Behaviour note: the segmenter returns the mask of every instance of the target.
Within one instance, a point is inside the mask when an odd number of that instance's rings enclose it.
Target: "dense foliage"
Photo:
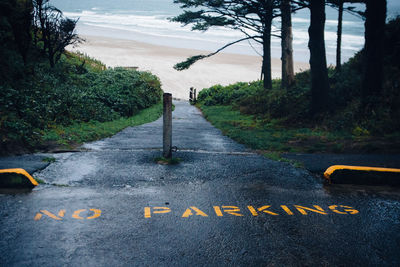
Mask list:
[[[100,62],[84,55],[66,52],[64,48],[68,45],[80,41],[74,32],[76,22],[63,17],[61,11],[49,5],[49,0],[6,0],[0,2],[0,57],[2,61],[0,65],[0,154],[13,153],[15,149],[22,147],[33,147],[42,141],[43,134],[50,129],[91,121],[104,122],[131,116],[148,107],[160,102],[162,92],[159,80],[153,74],[120,68],[108,69]]]
[[[386,24],[385,51],[385,62],[383,91],[382,95],[374,99],[377,104],[375,110],[367,116],[362,112],[361,103],[362,94],[361,90],[363,61],[363,50],[342,66],[341,73],[331,69],[329,73],[331,92],[329,98],[329,108],[326,114],[321,114],[319,119],[311,118],[309,110],[311,97],[310,88],[310,75],[309,71],[296,74],[296,84],[294,88],[287,90],[281,89],[279,80],[274,81],[272,90],[265,90],[260,82],[244,83],[239,83],[225,87],[218,85],[202,90],[199,94],[198,99],[200,103],[207,106],[218,105],[231,105],[237,108],[244,114],[256,115],[267,123],[273,120],[278,120],[283,124],[289,126],[321,126],[336,130],[344,130],[359,134],[386,134],[400,131],[400,71],[398,46],[400,33],[400,17]]]
[[[160,83],[157,77],[149,73],[127,70],[122,68],[98,70],[104,68],[97,64],[97,69],[83,64],[83,60],[89,61],[92,66],[96,66],[96,62],[69,54],[62,58],[60,63],[51,69],[47,63],[36,64],[30,67],[31,74],[22,72],[20,77],[16,80],[8,82],[3,82],[0,86],[0,126],[1,148],[6,151],[6,146],[15,144],[32,145],[39,142],[44,130],[53,127],[58,124],[67,125],[78,122],[87,122],[93,120],[103,122],[134,115],[140,110],[152,106],[160,101],[161,93]]]

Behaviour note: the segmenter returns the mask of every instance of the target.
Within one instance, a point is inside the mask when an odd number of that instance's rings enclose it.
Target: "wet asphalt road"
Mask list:
[[[202,265],[219,266],[265,265],[278,266],[327,265],[400,266],[400,194],[398,190],[384,187],[338,186],[325,185],[321,178],[313,176],[307,170],[294,168],[289,164],[272,161],[255,154],[224,136],[203,119],[199,111],[185,102],[175,102],[176,108],[173,114],[173,143],[180,149],[175,155],[183,160],[179,165],[167,166],[154,163],[154,158],[161,155],[162,120],[141,126],[127,129],[111,138],[85,145],[89,152],[56,154],[57,161],[35,175],[49,184],[37,187],[31,193],[12,195],[0,194],[0,266],[176,266]]]

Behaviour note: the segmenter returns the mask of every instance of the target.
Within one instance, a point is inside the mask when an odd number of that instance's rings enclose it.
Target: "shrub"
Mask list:
[[[112,110],[118,113],[122,116],[131,116],[140,110],[151,106],[160,101],[161,94],[162,92],[159,80],[153,75],[149,73],[129,70],[121,68],[117,68],[115,69],[109,69],[94,75],[89,75],[90,83],[91,84],[90,93],[93,94],[98,101]]]
[[[103,70],[105,66],[96,61],[80,54],[67,53],[55,67],[51,68],[45,60],[39,60],[34,64],[20,68],[24,72],[15,72],[20,74],[19,79],[9,80],[3,80],[0,84],[0,150],[4,151],[9,144],[21,144],[25,146],[33,146],[41,141],[41,134],[46,128],[58,125],[69,125],[80,122],[97,121],[103,122],[134,115],[139,111],[160,102],[162,93],[160,82],[158,78],[150,73],[124,69],[120,68]]]

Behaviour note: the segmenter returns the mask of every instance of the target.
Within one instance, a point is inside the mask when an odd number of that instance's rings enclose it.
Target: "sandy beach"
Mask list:
[[[82,36],[86,42],[70,50],[82,52],[103,62],[109,67],[137,67],[142,71],[149,71],[156,75],[160,78],[163,90],[172,94],[174,98],[188,99],[189,91],[189,87],[195,87],[198,91],[216,84],[226,85],[241,81],[248,82],[260,79],[261,57],[226,53],[221,53],[214,56],[195,63],[190,69],[182,71],[176,71],[172,66],[190,56],[208,53],[204,51],[169,47],[160,45],[155,45],[129,40],[116,39],[86,35]],[[272,74],[275,79],[281,76],[281,63],[280,59],[272,59]],[[307,63],[295,62],[295,72],[309,68]]]

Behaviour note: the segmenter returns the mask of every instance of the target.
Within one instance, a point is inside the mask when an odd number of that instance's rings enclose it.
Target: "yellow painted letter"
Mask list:
[[[236,206],[222,206],[221,205],[223,212],[227,213],[231,215],[238,216],[244,216],[241,214],[237,212],[240,212],[240,208]],[[214,210],[215,210],[217,216],[223,216],[223,214],[220,207],[218,206],[214,206]]]
[[[171,212],[171,209],[167,207],[153,207],[153,213],[156,214],[160,214],[167,213]],[[145,207],[144,210],[144,214],[145,218],[151,218],[151,208],[149,207]]]
[[[202,216],[204,217],[208,217],[208,215],[196,207],[192,206],[186,210],[181,217],[186,218],[193,215],[192,209],[194,212],[195,210],[196,215]]]
[[[219,206],[215,206],[212,208],[214,208],[216,215],[220,217],[223,216],[222,212]]]
[[[151,218],[151,211],[150,207],[145,207],[144,210],[144,217],[147,218]]]
[[[306,215],[307,215],[307,214],[306,210],[314,212],[325,215],[327,215],[327,214],[321,207],[317,205],[312,205],[316,208],[314,209],[302,206],[296,205],[294,205],[295,207],[301,214]]]
[[[86,211],[86,209],[79,209],[81,210],[77,210],[73,213],[72,218],[78,219],[82,219],[83,220],[84,218],[80,216],[80,213]]]
[[[89,209],[95,213],[91,216],[86,218],[87,219],[93,219],[97,218],[101,216],[101,210],[97,209]]]
[[[289,215],[294,215],[292,211],[285,205],[281,205],[281,208]]]
[[[328,207],[334,212],[338,214],[355,214],[359,213],[359,211],[354,209],[354,208],[347,206],[339,205],[332,205]],[[338,207],[342,208],[342,211],[340,211],[337,209]]]
[[[82,220],[85,219],[85,218],[80,216],[80,212],[81,213],[85,211],[87,210],[85,209],[79,209],[81,210],[77,210],[73,213],[72,218],[78,219]],[[95,213],[91,216],[87,217],[86,219],[92,219],[97,218],[101,216],[101,210],[97,209],[89,209]]]
[[[267,206],[263,206],[259,208],[258,209],[258,210],[271,215],[278,216],[279,214],[266,210],[272,206],[269,205]]]
[[[258,216],[258,214],[254,207],[252,206],[247,206],[249,210],[253,216]]]
[[[62,220],[62,218],[59,218],[62,217],[63,217],[65,213],[65,210],[60,210],[58,214],[61,217],[57,216],[46,210],[40,210],[40,212],[35,215],[34,220],[37,221],[41,219],[43,215],[44,214],[51,218],[55,220]]]

